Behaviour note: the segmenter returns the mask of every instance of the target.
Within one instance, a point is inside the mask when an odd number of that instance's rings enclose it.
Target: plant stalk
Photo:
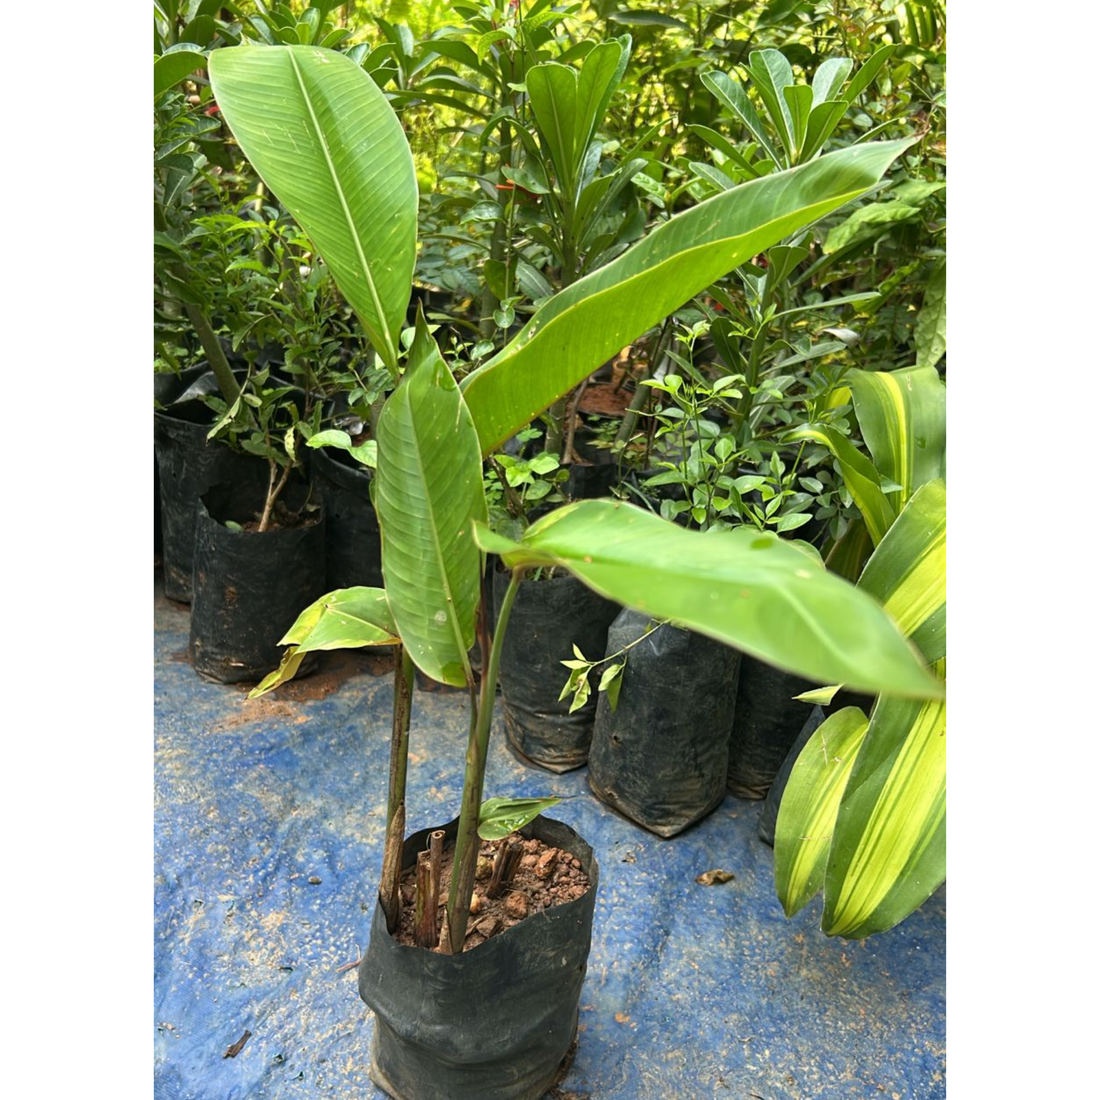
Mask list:
[[[184,308],[207,357],[208,362],[216,378],[222,398],[231,405],[240,396],[240,390],[224,352],[211,323],[203,310],[196,303],[184,302]],[[166,233],[170,232],[168,222],[160,203],[154,203],[154,222],[156,230]],[[171,266],[172,273],[181,283],[187,283],[186,272],[181,263]]]
[[[394,699],[386,834],[382,872],[379,891],[381,905],[386,916],[388,930],[392,933],[396,931],[400,921],[401,899],[400,892],[401,860],[405,826],[405,794],[407,770],[409,731],[414,670],[413,663],[403,645],[397,645],[395,657]]]
[[[462,804],[457,835],[446,917],[448,932],[446,947],[453,953],[462,953],[475,881],[478,852],[478,827],[489,739],[502,646],[508,622],[524,571],[523,566],[514,569],[500,609],[489,653],[488,663],[482,675],[480,699],[467,750]],[[482,644],[487,640],[489,630],[484,618],[485,601],[484,596],[485,582],[483,578],[482,619]]]

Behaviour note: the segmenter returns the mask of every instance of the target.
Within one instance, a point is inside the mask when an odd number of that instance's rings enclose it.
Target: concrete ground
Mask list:
[[[392,689],[385,656],[330,654],[316,674],[252,703],[243,688],[203,683],[186,662],[188,609],[166,602],[158,591],[155,603],[156,878],[155,883],[155,1095],[157,1100],[384,1099],[366,1074],[372,1015],[357,997],[354,963],[365,943],[381,857]],[[774,894],[771,851],[755,836],[760,804],[728,798],[709,817],[683,835],[664,842],[618,816],[589,794],[585,768],[562,777],[524,766],[507,751],[497,717],[485,795],[560,795],[564,801],[552,812],[586,837],[600,860],[601,881],[575,1062],[555,1095],[560,1100],[753,1100],[931,1100],[945,1096],[945,896],[942,889],[900,927],[862,942],[829,939],[819,931],[819,902],[788,922]],[[409,772],[409,831],[445,822],[457,813],[466,731],[465,695],[416,692]],[[735,873],[725,885],[697,886],[695,876],[714,867]],[[250,1031],[235,1058],[224,1054]]]

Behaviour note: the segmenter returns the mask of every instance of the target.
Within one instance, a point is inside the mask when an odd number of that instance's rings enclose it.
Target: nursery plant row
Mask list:
[[[643,828],[671,838],[710,813],[727,795],[766,800],[760,837],[775,846],[776,892],[789,916],[823,894],[822,931],[857,939],[894,927],[945,880],[946,363],[943,18],[937,4],[874,4],[838,15],[833,4],[614,5],[487,2],[427,5],[392,23],[365,5],[176,3],[157,4],[155,69],[155,412],[158,542],[166,596],[191,605],[190,657],[197,675],[266,693],[314,668],[322,651],[385,646],[394,653],[394,710],[385,853],[359,993],[376,1014],[371,1075],[393,1097],[539,1097],[553,1084],[574,1040],[598,883],[597,852],[549,812],[556,802],[483,789],[498,688],[508,747],[527,765],[557,773],[586,765],[593,795]],[[405,837],[409,723],[418,684],[468,692],[471,725],[456,819]]]

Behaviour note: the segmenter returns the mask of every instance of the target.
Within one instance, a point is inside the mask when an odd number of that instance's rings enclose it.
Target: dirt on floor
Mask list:
[[[475,891],[463,950],[469,950],[515,925],[525,918],[548,908],[578,899],[590,889],[590,881],[576,856],[536,839],[513,835],[498,842],[481,842]],[[489,898],[487,893],[498,848],[510,841],[519,841],[525,849],[513,879],[501,889],[497,897]],[[415,946],[414,930],[416,869],[414,865],[403,874],[401,886],[402,902],[401,923],[395,938],[404,946]],[[443,851],[438,920],[441,925],[450,884],[454,847],[450,846]]]

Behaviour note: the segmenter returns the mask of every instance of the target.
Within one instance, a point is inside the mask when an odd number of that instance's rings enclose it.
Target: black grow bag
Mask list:
[[[572,697],[558,698],[570,672],[560,661],[573,658],[574,643],[590,659],[597,659],[605,653],[608,630],[620,607],[595,593],[569,574],[558,577],[522,581],[514,602],[501,653],[500,670],[504,725],[509,745],[522,759],[559,774],[586,763],[596,709],[594,696],[575,713],[568,713]],[[506,571],[494,574],[494,604],[500,608],[510,579]]]
[[[799,755],[812,735],[826,719],[845,707],[856,706],[869,716],[875,701],[873,696],[841,689],[836,693],[829,705],[823,708],[815,705],[812,709],[767,793],[758,826],[759,839],[773,847],[777,816],[783,794],[791,773]]]
[[[325,594],[324,554],[325,528],[322,511],[316,521],[297,527],[257,532],[235,531],[224,526],[225,519],[243,523],[262,509],[267,485],[217,485],[203,496],[197,510],[189,652],[194,669],[204,678],[226,683],[258,680],[278,667],[283,651],[279,642],[304,608]],[[282,494],[289,508],[299,507],[305,500],[306,486],[291,483]]]
[[[540,1100],[558,1079],[577,1032],[579,999],[589,952],[599,870],[592,849],[573,829],[558,821],[541,816],[520,831],[578,856],[592,886],[582,897],[532,915],[506,931],[457,956],[399,945],[387,931],[385,916],[376,902],[368,947],[358,971],[360,997],[375,1012],[370,1077],[395,1100]],[[403,868],[412,867],[431,830],[424,829],[404,841]],[[458,820],[445,827],[448,845],[453,842]]]
[[[706,815],[720,803],[725,793],[729,726],[732,721],[741,653],[721,643],[694,632],[664,625],[628,652],[617,708],[613,713],[605,693],[600,694],[589,758],[589,784],[599,799],[661,837],[671,837]],[[641,636],[650,617],[625,608],[608,632],[607,653],[613,653]]]
[[[764,798],[807,719],[811,706],[793,697],[821,685],[788,672],[782,671],[746,655],[743,659],[731,732],[729,750],[728,788],[737,797],[760,800]]]
[[[815,705],[806,719],[802,729],[788,753],[768,791],[758,824],[758,837],[769,846],[773,846],[778,812],[784,791],[798,757],[813,734],[825,720],[825,713],[821,707]]]
[[[196,509],[200,497],[216,484],[232,482],[266,484],[268,470],[266,462],[258,457],[237,453],[222,441],[207,441],[207,434],[212,426],[213,413],[201,400],[189,400],[154,413],[154,445],[159,477],[165,595],[180,602],[190,602],[192,598],[192,572]]]
[[[354,468],[326,449],[320,447],[312,455],[311,478],[316,494],[324,503],[326,526],[326,583],[329,590],[358,586],[384,587],[381,564],[381,538],[378,519],[370,498],[371,473],[357,462]]]

